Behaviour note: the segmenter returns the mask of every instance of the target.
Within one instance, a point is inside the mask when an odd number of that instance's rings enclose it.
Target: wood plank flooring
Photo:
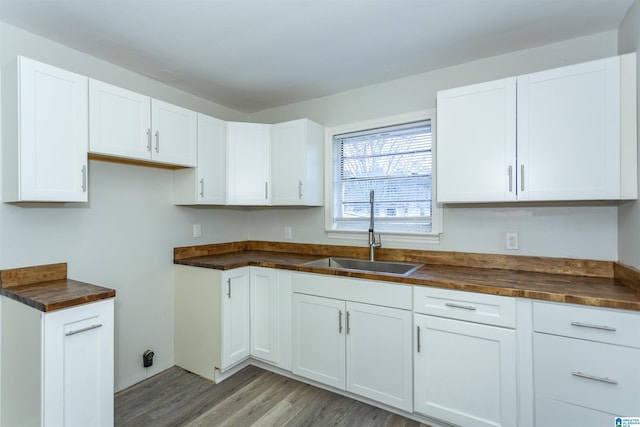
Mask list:
[[[115,395],[115,427],[145,427],[186,426],[190,427],[231,426],[245,427],[250,426],[329,426],[429,427],[420,423],[363,403],[250,365],[218,385],[196,375],[174,366]]]

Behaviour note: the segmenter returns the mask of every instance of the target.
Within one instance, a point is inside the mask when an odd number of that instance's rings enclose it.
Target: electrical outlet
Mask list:
[[[196,238],[200,238],[202,234],[202,229],[201,224],[193,224],[193,237]]]
[[[291,240],[292,238],[292,227],[288,226],[284,228],[284,238],[288,240]]]
[[[506,242],[505,246],[507,250],[518,250],[519,248],[519,240],[518,233],[512,232],[508,232],[510,233],[506,233]]]

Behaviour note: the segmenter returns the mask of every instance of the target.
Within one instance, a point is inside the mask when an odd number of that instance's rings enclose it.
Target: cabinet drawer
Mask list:
[[[414,311],[418,313],[499,326],[514,328],[516,323],[516,316],[515,299],[508,297],[460,291],[456,291],[420,286],[414,286]]]
[[[621,416],[618,414],[612,414],[598,411],[542,397],[536,397],[535,402],[535,427],[563,426],[597,427],[608,426],[615,426],[614,420],[615,416]]]
[[[534,302],[533,306],[534,326],[535,331],[613,344],[623,345],[640,348],[640,313],[580,306],[575,305]]]
[[[536,397],[544,397],[615,414],[636,414],[640,405],[640,350],[632,348],[538,333],[534,333],[534,377]]]

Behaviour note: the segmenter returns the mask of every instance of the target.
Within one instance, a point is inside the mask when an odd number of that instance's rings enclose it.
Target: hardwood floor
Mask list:
[[[218,426],[345,426],[428,427],[423,424],[328,391],[252,366],[246,368],[219,384],[215,384],[176,366],[115,394],[115,427],[143,427],[184,426],[195,427]]]

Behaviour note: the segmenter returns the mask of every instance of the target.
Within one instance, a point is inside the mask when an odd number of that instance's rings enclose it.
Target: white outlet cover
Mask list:
[[[508,232],[510,233],[506,233],[506,237],[505,246],[507,250],[518,250],[519,248],[519,242],[518,233],[512,232]]]
[[[200,238],[202,234],[202,229],[201,224],[193,224],[193,237],[196,238]]]

